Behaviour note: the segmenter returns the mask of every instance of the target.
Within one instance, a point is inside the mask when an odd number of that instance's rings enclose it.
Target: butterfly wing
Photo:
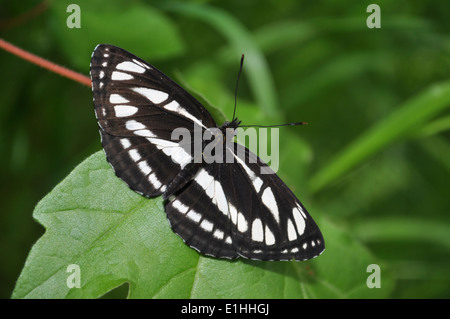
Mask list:
[[[193,136],[194,124],[203,129],[216,127],[214,120],[204,107],[188,93],[160,71],[125,50],[109,45],[98,45],[93,53],[91,61],[91,74],[95,111],[106,156],[117,176],[123,180],[134,190],[146,196],[153,197],[163,194],[166,198],[165,209],[173,230],[190,246],[207,255],[226,258],[243,257],[264,260],[305,260],[319,255],[324,249],[323,238],[317,226],[306,210],[295,196],[276,174],[262,174],[261,169],[268,166],[245,147],[234,143],[223,149],[236,159],[231,163],[220,163],[198,164],[193,167],[191,155],[194,141],[185,141],[171,138],[175,128],[184,128]],[[175,189],[166,190],[175,184]]]
[[[175,233],[179,234],[187,244],[204,254],[224,258],[235,258],[239,256],[251,259],[264,260],[306,260],[320,255],[325,248],[323,236],[311,216],[292,192],[275,173],[269,173],[270,168],[253,153],[243,146],[233,143],[231,148],[226,148],[226,152],[232,152],[235,159],[235,163],[213,163],[200,169],[191,182],[167,202],[165,206],[168,218]]]
[[[146,196],[153,197],[162,194],[170,183],[192,160],[191,151],[193,141],[173,140],[171,135],[175,128],[184,128],[193,133],[195,124],[202,129],[216,126],[214,120],[205,108],[193,97],[168,77],[154,67],[132,54],[120,48],[111,45],[101,44],[96,47],[91,58],[91,75],[95,112],[98,122],[103,146],[108,160],[118,177],[125,181],[132,189]]]

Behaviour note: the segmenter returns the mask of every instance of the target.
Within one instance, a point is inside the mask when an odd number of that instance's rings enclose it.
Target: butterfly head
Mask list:
[[[241,122],[241,121],[236,118],[234,118],[231,122],[227,121],[226,120],[220,128],[224,136],[232,136],[234,137],[237,133],[236,129],[238,128]]]

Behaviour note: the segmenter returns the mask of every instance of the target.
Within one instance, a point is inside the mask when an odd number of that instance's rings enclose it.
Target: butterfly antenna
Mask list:
[[[291,122],[293,123],[289,123],[274,125],[238,125],[241,127],[253,127],[268,128],[273,127],[290,126],[305,125],[309,124],[306,122]]]
[[[293,123],[289,123],[274,125],[238,125],[241,127],[258,127],[262,128],[266,127],[267,128],[274,127],[289,126],[306,125],[309,123],[305,122],[291,122]],[[236,84],[235,91],[235,102],[232,120],[234,123],[237,104],[237,94],[239,82],[240,77],[242,72],[244,59],[244,54],[242,54],[241,58],[239,71]]]
[[[243,68],[244,54],[242,54],[240,63],[240,67],[236,84],[235,91],[235,104],[233,113],[232,122],[235,120],[235,115],[237,103],[237,93],[239,81],[241,74]]]
[[[244,54],[242,54],[240,62],[240,66],[236,84],[235,91],[235,102],[232,120],[234,123],[237,104],[237,93],[239,84],[239,80],[242,72],[244,59]],[[291,126],[302,125],[306,125],[309,123],[305,122],[294,122],[290,123],[275,125],[266,125],[268,126],[262,125],[238,125],[241,127],[262,127],[260,128],[268,127],[266,128],[272,127]]]

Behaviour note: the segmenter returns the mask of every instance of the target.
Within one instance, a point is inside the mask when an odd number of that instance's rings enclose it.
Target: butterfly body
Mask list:
[[[102,44],[95,48],[91,61],[91,73],[95,111],[106,156],[116,174],[133,190],[147,197],[163,196],[166,213],[173,231],[181,237],[186,244],[205,255],[221,258],[232,258],[242,257],[260,260],[306,260],[320,255],[324,249],[323,237],[316,223],[293,193],[271,169],[251,151],[233,140],[241,121],[234,119],[218,127],[209,112],[193,97],[163,73],[134,55],[118,47]],[[192,138],[182,137],[181,133],[187,133]]]

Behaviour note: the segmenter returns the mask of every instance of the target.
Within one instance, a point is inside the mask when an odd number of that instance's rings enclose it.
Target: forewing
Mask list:
[[[108,134],[119,136],[147,136],[153,134],[170,141],[170,136],[174,127],[185,127],[192,130],[194,122],[201,123],[207,127],[215,127],[215,123],[208,111],[192,96],[159,70],[132,54],[120,48],[110,45],[101,44],[96,47],[91,57],[91,76],[95,111],[100,127]]]
[[[192,140],[184,141],[180,138],[172,140],[172,132],[178,128],[185,128],[193,137],[194,125],[201,129],[216,126],[210,114],[197,100],[168,77],[151,65],[123,49],[110,45],[101,44],[96,47],[92,55],[91,64],[91,74],[95,113],[99,124],[103,147],[110,163],[118,176],[134,190],[144,195],[152,197],[162,194],[168,185],[181,170],[192,161]]]

